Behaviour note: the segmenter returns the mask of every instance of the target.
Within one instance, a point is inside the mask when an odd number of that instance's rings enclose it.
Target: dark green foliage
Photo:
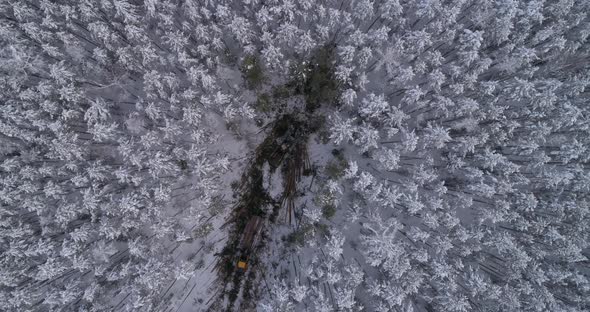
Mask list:
[[[273,133],[276,137],[280,137],[286,134],[287,130],[289,130],[289,128],[294,126],[295,125],[292,126],[292,123],[296,122],[292,116],[290,115],[282,115],[276,122],[274,128]]]
[[[228,49],[226,48],[221,55],[221,61],[228,65],[233,66],[235,65],[237,61],[237,57]]]
[[[329,45],[318,49],[311,59],[307,62],[296,65],[291,68],[291,80],[287,86],[293,89],[296,94],[301,94],[305,97],[306,105],[307,112],[313,112],[323,103],[331,104],[336,102],[339,96],[339,82],[334,78],[333,68],[334,58],[333,54],[334,50],[333,46]]]
[[[278,86],[274,86],[272,89],[272,96],[276,99],[285,99],[295,95],[295,93],[293,89],[288,86],[282,85]]]
[[[327,164],[325,170],[327,176],[332,179],[337,179],[341,178],[344,174],[344,170],[348,168],[348,163],[341,153],[338,153],[336,157]],[[337,151],[339,150],[334,150]]]
[[[326,205],[322,207],[322,215],[327,219],[329,219],[335,215],[336,211],[336,207],[333,205]]]
[[[250,270],[247,272],[247,276],[244,283],[242,298],[242,301],[240,305],[240,311],[246,311],[251,310],[251,305],[253,304],[252,300],[256,299],[253,294],[258,286],[253,282],[255,282],[256,274],[255,270]],[[258,261],[254,261],[256,262],[250,265],[258,265]]]
[[[235,264],[234,263],[231,259],[227,260],[226,259],[224,266],[224,270],[227,272],[232,272],[234,269]]]
[[[205,260],[202,258],[200,259],[199,259],[195,265],[195,270],[196,270],[204,268],[205,264]]]
[[[250,89],[258,89],[263,84],[266,79],[263,70],[262,66],[261,66],[257,57],[253,55],[247,55],[244,59],[240,67],[240,69],[246,82],[247,87]]]
[[[325,128],[321,128],[317,133],[318,137],[317,138],[321,144],[328,144],[330,141],[330,134],[329,130],[324,127]]]
[[[237,253],[237,249],[235,248],[235,244],[230,245],[226,245],[219,254],[217,254],[220,258],[221,264],[219,268],[220,275],[225,279],[229,278],[234,271],[235,267],[235,254]]]
[[[287,245],[292,246],[298,246],[303,247],[305,242],[305,239],[306,235],[314,228],[310,225],[305,225],[307,226],[303,226],[296,230],[291,233],[285,237],[283,239]]]
[[[209,207],[209,212],[213,215],[217,215],[223,211],[224,211],[226,206],[227,206],[227,202],[223,199],[223,196],[219,195],[218,195],[214,197],[214,201],[212,203]]]
[[[254,166],[250,172],[250,182],[249,189],[244,195],[242,199],[243,205],[249,210],[251,215],[262,216],[265,214],[261,207],[267,204],[270,198],[263,186],[263,175],[262,171],[258,167]]]
[[[263,93],[258,96],[255,106],[255,109],[260,112],[267,113],[271,112],[273,110],[272,101],[271,97],[266,93]]]
[[[200,226],[193,231],[193,236],[197,238],[203,238],[207,236],[208,234],[212,232],[213,228],[212,224],[211,223],[207,223],[207,224]]]
[[[233,285],[232,289],[228,291],[228,296],[229,302],[228,311],[232,311],[233,309],[232,310],[233,305],[237,298],[240,290],[240,287],[243,274],[239,271],[234,275],[234,279],[232,285]]]
[[[325,129],[326,121],[326,117],[323,115],[319,114],[316,114],[312,115],[308,123],[308,125],[310,133],[315,133],[317,132]]]
[[[240,127],[239,122],[235,121],[226,122],[226,126],[227,130],[228,130],[234,134],[238,137],[240,137]]]
[[[262,167],[266,161],[268,162],[271,168],[271,171],[274,171],[278,166],[280,162],[282,153],[280,153],[280,145],[277,140],[277,136],[273,132],[271,135],[267,136],[263,142],[259,145],[256,151],[257,155],[255,165]]]
[[[329,237],[330,235],[330,228],[327,224],[321,223],[316,223],[316,227],[317,233],[320,237]]]
[[[331,154],[339,160],[343,160],[344,158],[343,149],[333,149],[331,152]]]
[[[187,170],[188,168],[188,164],[186,160],[182,159],[180,160],[178,160],[178,166],[179,166],[181,170]]]

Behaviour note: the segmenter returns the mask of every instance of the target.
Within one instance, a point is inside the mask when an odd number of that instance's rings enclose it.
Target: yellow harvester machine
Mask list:
[[[238,258],[237,265],[238,269],[245,271],[248,266],[248,260],[252,251],[252,248],[262,228],[263,223],[264,219],[258,216],[253,216],[248,222],[245,227],[243,232],[242,237],[240,244],[240,254]]]

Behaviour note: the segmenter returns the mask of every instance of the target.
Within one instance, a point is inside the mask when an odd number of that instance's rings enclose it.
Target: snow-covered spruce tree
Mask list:
[[[228,167],[228,159],[209,146],[216,141],[206,122],[207,113],[222,115],[236,102],[221,90],[214,73],[215,56],[221,48],[219,32],[214,25],[206,26],[199,20],[192,25],[176,20],[178,8],[169,3],[134,4],[128,1],[1,1],[0,66],[2,72],[0,122],[0,311],[101,311],[117,309],[149,311],[164,303],[162,295],[171,281],[191,274],[195,268],[175,263],[171,250],[178,243],[192,237],[192,231],[201,226],[218,188],[216,177]],[[201,29],[198,40],[183,33],[182,28]],[[195,14],[195,7],[186,14]]]

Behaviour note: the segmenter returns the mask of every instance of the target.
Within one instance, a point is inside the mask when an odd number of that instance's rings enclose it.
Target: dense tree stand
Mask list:
[[[127,0],[0,0],[0,311],[422,311],[463,312],[590,311],[590,91],[590,0]]]

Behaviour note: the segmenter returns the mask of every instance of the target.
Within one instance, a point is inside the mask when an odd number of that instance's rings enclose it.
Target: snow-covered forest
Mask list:
[[[590,311],[590,0],[0,0],[0,311],[360,311],[431,312]]]

